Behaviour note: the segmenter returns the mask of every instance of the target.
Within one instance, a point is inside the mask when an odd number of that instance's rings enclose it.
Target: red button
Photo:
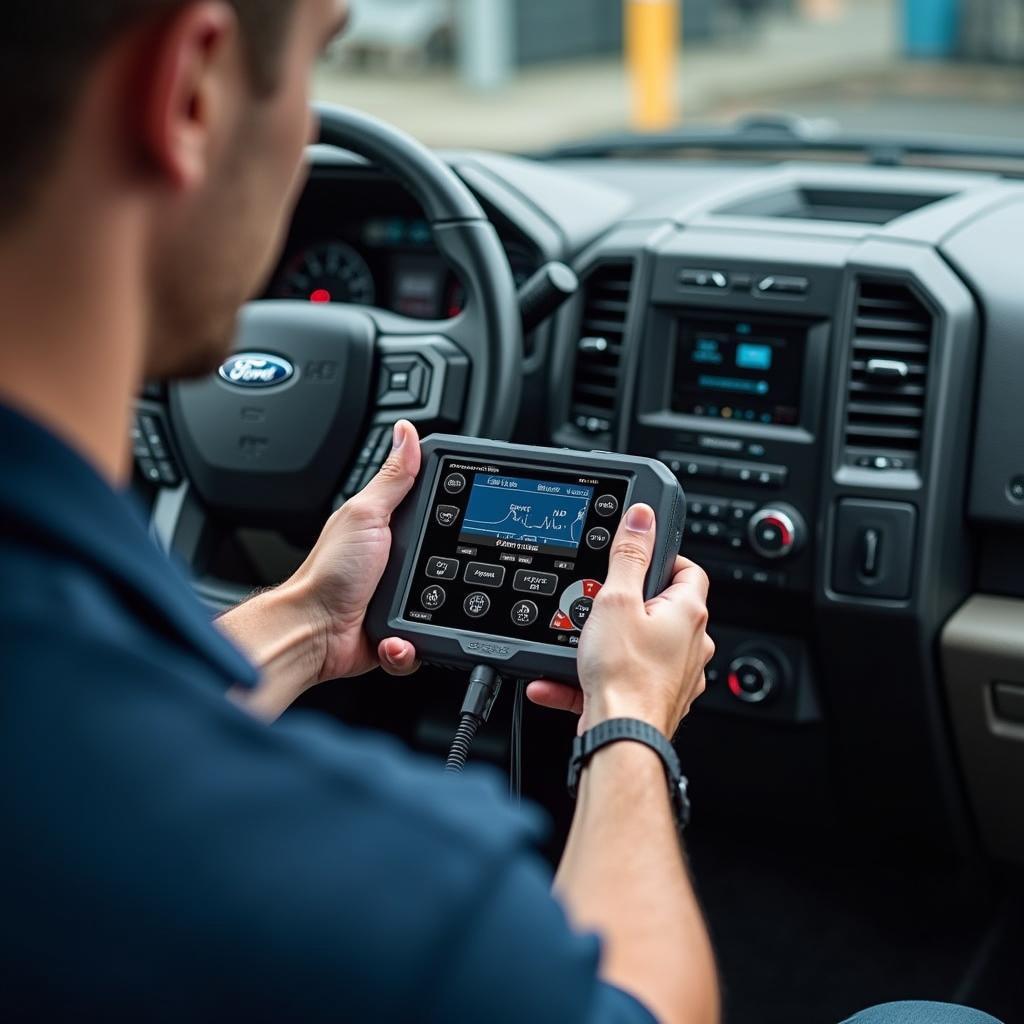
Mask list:
[[[549,627],[554,630],[574,630],[575,627],[569,618],[563,612],[559,611],[553,616]]]
[[[730,672],[728,678],[727,682],[730,690],[736,697],[743,697],[743,690],[736,672]]]
[[[597,581],[588,579],[583,581],[584,595],[589,598],[595,598],[602,589],[602,584]]]

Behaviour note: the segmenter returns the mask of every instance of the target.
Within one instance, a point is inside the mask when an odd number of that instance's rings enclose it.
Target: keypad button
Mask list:
[[[608,530],[602,527],[595,527],[588,532],[586,536],[586,542],[589,547],[594,550],[600,550],[606,547],[610,541],[611,535]]]
[[[568,610],[568,614],[571,621],[578,629],[582,629],[588,619],[593,606],[593,600],[587,596],[574,601]]]
[[[560,610],[553,616],[550,625],[550,629],[561,631],[570,631],[576,628],[565,613]]]
[[[476,619],[483,617],[490,610],[491,602],[487,594],[480,592],[475,592],[470,594],[465,598],[463,606],[465,614],[471,618]]]
[[[539,610],[537,606],[534,602],[527,600],[521,600],[514,605],[511,612],[511,618],[513,623],[517,626],[524,628],[533,624],[537,619],[539,615]]]
[[[610,517],[619,511],[619,501],[614,495],[607,494],[599,497],[595,503],[594,507],[597,514],[603,517]]]
[[[493,588],[500,588],[504,581],[506,570],[505,566],[476,562],[470,562],[467,567],[464,576],[464,581],[471,585]]]
[[[436,521],[443,527],[450,527],[457,521],[460,511],[458,507],[447,505],[438,505],[435,514]]]
[[[447,595],[443,587],[435,584],[424,589],[421,594],[420,602],[422,607],[426,610],[431,611],[435,611],[439,609],[444,605]]]
[[[460,473],[452,473],[445,478],[443,486],[446,493],[452,495],[460,494],[466,487],[466,478]]]
[[[557,575],[527,570],[520,570],[515,573],[513,584],[513,590],[524,593],[534,593],[546,596],[550,596],[556,593],[559,580]]]
[[[428,560],[425,572],[426,576],[433,579],[440,579],[448,581],[455,580],[458,575],[460,563],[457,559],[434,556]]]

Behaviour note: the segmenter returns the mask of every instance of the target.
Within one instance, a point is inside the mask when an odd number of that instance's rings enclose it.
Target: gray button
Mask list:
[[[597,514],[603,517],[609,517],[613,515],[619,510],[619,504],[618,499],[612,495],[607,494],[599,497],[595,503],[594,507]]]
[[[448,527],[454,524],[458,518],[460,511],[458,507],[447,505],[439,505],[436,510],[436,520],[438,524],[444,527]]]
[[[475,592],[468,595],[464,602],[463,608],[467,616],[475,619],[483,617],[490,610],[491,604],[490,598],[484,592]]]
[[[500,588],[504,581],[506,570],[504,566],[475,562],[471,562],[467,566],[463,580],[468,584],[493,588]]]
[[[421,595],[420,602],[423,608],[429,611],[439,610],[444,604],[447,596],[444,588],[438,585],[433,585],[424,589]]]
[[[520,627],[527,627],[533,624],[537,620],[539,613],[538,607],[534,602],[527,600],[523,600],[516,603],[513,607],[511,613],[511,618],[514,624]]]
[[[600,550],[606,547],[610,541],[611,536],[608,530],[602,527],[595,527],[589,531],[586,537],[586,543],[591,549]]]
[[[426,576],[433,579],[440,579],[448,581],[457,579],[460,563],[458,559],[439,557],[434,556],[428,560],[425,572]]]
[[[443,486],[446,493],[453,495],[457,494],[464,490],[466,483],[465,477],[459,473],[452,473],[446,477]]]
[[[524,593],[534,593],[549,597],[556,592],[559,580],[558,575],[527,570],[520,570],[515,573],[513,584],[513,590]]]

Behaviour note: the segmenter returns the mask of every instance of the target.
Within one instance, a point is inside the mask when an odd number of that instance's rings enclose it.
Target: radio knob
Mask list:
[[[752,516],[748,524],[748,536],[751,547],[760,556],[767,559],[781,559],[797,553],[803,546],[806,540],[807,531],[805,523],[799,512],[790,505],[780,503],[775,505],[764,507]]]

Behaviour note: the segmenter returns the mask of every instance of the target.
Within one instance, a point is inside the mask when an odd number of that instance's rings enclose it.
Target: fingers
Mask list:
[[[406,641],[396,638],[391,638],[381,641],[378,647],[378,655],[380,664],[384,671],[393,676],[405,676],[416,672],[420,666],[413,645]]]
[[[649,603],[651,605],[665,601],[676,602],[682,599],[692,599],[706,604],[708,598],[710,585],[708,577],[703,567],[679,555],[676,560],[673,577],[666,589]]]
[[[641,601],[644,582],[654,549],[656,524],[654,510],[646,504],[638,504],[631,507],[623,518],[612,545],[608,573],[604,589],[613,592],[635,593]]]
[[[581,690],[568,685],[548,680],[537,680],[529,684],[526,691],[527,698],[534,704],[551,709],[566,711],[579,715],[583,713],[583,694]]]
[[[411,489],[420,470],[421,457],[418,433],[413,425],[407,421],[402,420],[395,424],[392,451],[380,471],[355,499],[361,504],[389,516],[395,510]]]

